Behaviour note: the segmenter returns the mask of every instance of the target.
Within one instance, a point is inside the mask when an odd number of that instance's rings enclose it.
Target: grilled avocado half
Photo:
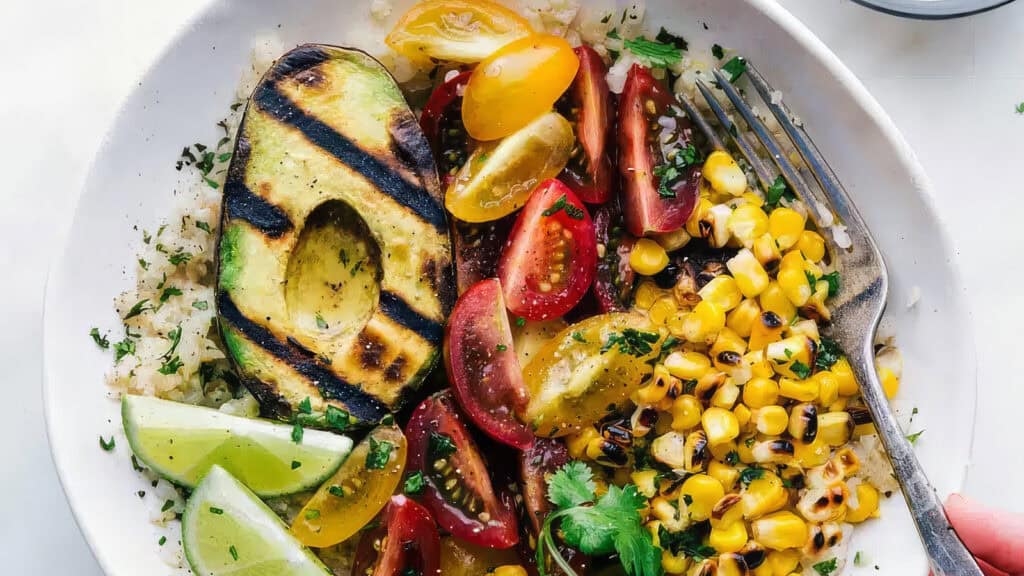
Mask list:
[[[259,400],[265,414],[287,419],[307,397],[313,410],[322,411],[329,405],[346,410],[355,421],[373,423],[400,406],[407,391],[417,386],[436,364],[443,335],[443,324],[454,299],[450,246],[440,187],[429,145],[395,81],[379,62],[359,50],[322,45],[305,45],[288,52],[267,72],[248,101],[224,189],[221,235],[218,247],[217,307],[223,341],[246,386]]]

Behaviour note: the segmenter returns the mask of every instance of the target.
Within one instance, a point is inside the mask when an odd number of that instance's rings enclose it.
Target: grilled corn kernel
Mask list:
[[[503,565],[494,569],[492,573],[495,576],[527,576],[528,574],[525,568],[519,565]]]
[[[854,492],[857,498],[851,498],[847,505],[845,521],[851,523],[859,523],[871,517],[878,517],[879,513],[879,492],[873,485],[862,482],[856,486]]]
[[[737,306],[742,300],[743,296],[737,284],[737,280],[730,276],[722,274],[714,278],[698,291],[699,296],[704,300],[714,304],[724,311],[728,312]]]
[[[748,184],[746,175],[730,154],[726,152],[716,150],[707,157],[703,166],[702,173],[716,192],[733,196],[741,196],[747,189]]]
[[[672,468],[684,468],[686,463],[684,459],[686,437],[678,432],[671,431],[657,437],[652,443],[650,447],[651,455],[658,461]]]
[[[830,453],[830,446],[819,437],[812,442],[808,443],[801,442],[797,440],[793,441],[794,447],[794,458],[799,465],[805,468],[811,468],[822,465],[828,460]]]
[[[777,371],[781,374],[792,377],[798,376],[806,379],[807,374],[801,374],[800,371],[794,372],[792,368],[795,362],[800,362],[808,372],[816,352],[817,346],[814,341],[802,335],[797,335],[769,344],[765,348],[766,358],[774,363]]]
[[[665,528],[671,532],[679,531],[685,528],[688,523],[688,518],[682,513],[678,504],[662,496],[658,496],[650,500],[650,512],[652,516],[658,519]]]
[[[824,257],[826,248],[824,238],[816,232],[811,230],[805,230],[801,233],[797,242],[796,247],[807,259],[813,262],[820,262]]]
[[[830,371],[836,378],[838,382],[838,388],[840,396],[852,396],[859,393],[859,387],[852,372],[852,368],[845,357],[841,357],[831,368]]]
[[[748,249],[752,247],[756,239],[766,234],[768,230],[768,215],[758,206],[749,203],[738,206],[732,213],[727,226],[733,237],[739,240],[742,245]]]
[[[744,517],[749,520],[758,518],[781,509],[787,505],[789,497],[781,479],[775,473],[765,470],[760,477],[753,480],[742,492],[742,503]]]
[[[782,338],[782,334],[785,327],[785,321],[776,313],[772,311],[762,311],[758,319],[753,323],[748,345],[750,350],[762,350],[770,344],[778,341]]]
[[[783,433],[787,428],[789,421],[789,416],[786,411],[782,406],[774,405],[767,405],[757,410],[755,420],[756,430],[762,434],[770,436],[777,436]]]
[[[665,268],[669,261],[667,254],[664,248],[656,242],[647,238],[640,238],[634,245],[630,253],[629,263],[631,267],[636,273],[647,276],[653,276]]]
[[[780,286],[785,294],[792,304],[798,307],[803,306],[810,298],[813,291],[806,273],[803,256],[800,252],[795,250],[787,253],[781,260],[777,277]]]
[[[646,279],[638,285],[634,293],[634,302],[636,307],[643,310],[648,310],[654,303],[657,299],[667,294],[667,292],[657,287],[655,283]]]
[[[726,527],[713,527],[710,532],[709,539],[709,545],[721,554],[736,552],[740,550],[746,543],[748,539],[746,527],[744,522],[734,522]]]
[[[703,342],[718,333],[725,325],[725,312],[715,304],[705,301],[700,301],[691,312],[684,317],[680,336],[693,343]]]
[[[750,434],[737,439],[736,444],[736,451],[741,462],[745,464],[754,464],[756,461],[753,455],[752,448],[757,440],[756,435]]]
[[[705,375],[709,370],[711,366],[711,360],[707,355],[697,352],[688,351],[682,352],[676,351],[668,355],[663,363],[666,368],[675,377],[687,380],[698,379]]]
[[[648,498],[652,498],[657,494],[658,490],[657,482],[658,478],[658,471],[653,469],[647,469],[643,470],[634,470],[630,475],[632,483],[636,485],[638,492]]]
[[[751,367],[752,377],[765,378],[770,378],[774,376],[775,372],[770,362],[766,360],[763,349],[755,351],[749,352],[744,356],[744,361],[748,363]]]
[[[708,440],[709,444],[713,445],[723,443],[736,438],[739,434],[739,425],[738,421],[733,413],[725,409],[718,407],[711,407],[704,411],[701,417],[701,421]]]
[[[804,476],[805,484],[808,488],[826,488],[844,480],[843,470],[841,465],[835,459],[831,459],[823,465],[808,470]]]
[[[753,457],[757,463],[785,463],[792,459],[794,452],[793,444],[789,440],[783,439],[771,439],[755,443],[751,450]]]
[[[620,444],[599,436],[588,443],[586,449],[586,457],[601,465],[611,467],[620,467],[625,466],[628,462],[628,454],[625,448]]]
[[[738,522],[742,524],[743,517],[742,512],[742,499],[740,495],[735,493],[730,493],[723,496],[714,506],[711,513],[710,520],[712,527],[719,528],[727,528]]]
[[[818,417],[817,408],[814,404],[806,403],[801,403],[792,407],[790,414],[788,426],[788,432],[793,438],[805,443],[810,443],[814,441],[817,436],[818,430]]]
[[[790,549],[790,550],[773,551],[768,554],[765,563],[771,567],[772,571],[772,576],[787,576],[796,571],[800,560],[800,551]]]
[[[566,439],[566,445],[570,456],[575,459],[580,459],[585,456],[587,447],[591,440],[600,437],[600,433],[593,427],[587,427],[575,434],[569,435]]]
[[[781,259],[781,251],[772,236],[766,233],[755,239],[752,249],[753,254],[760,264],[768,271],[773,271],[777,268],[778,264]]]
[[[683,462],[683,468],[689,472],[697,472],[703,469],[705,462],[707,462],[709,455],[708,442],[706,433],[702,430],[697,430],[689,433],[686,437],[682,458]]]
[[[718,566],[714,576],[747,576],[751,573],[746,557],[741,553],[725,553],[718,557]]]
[[[791,208],[780,207],[773,210],[769,216],[769,221],[768,232],[777,244],[780,250],[787,250],[796,244],[805,228],[805,217]]]
[[[819,321],[831,321],[831,313],[826,304],[828,297],[828,286],[827,282],[817,281],[813,286],[813,292],[807,303],[800,308],[800,313],[804,316]]]
[[[804,518],[810,522],[820,523],[825,522],[832,522],[840,520],[846,512],[849,493],[846,484],[838,481],[830,486],[813,488],[807,490],[796,504],[796,508]]]
[[[710,228],[706,237],[709,245],[714,248],[722,248],[727,245],[731,237],[728,227],[728,223],[732,213],[732,208],[725,204],[716,204],[710,208],[702,223]]]
[[[734,331],[726,327],[719,332],[714,343],[709,351],[709,355],[718,369],[734,367],[739,359],[746,351],[747,342]],[[719,357],[724,352],[733,352],[734,354],[730,357]],[[720,362],[722,366],[717,366]]]
[[[680,490],[681,497],[687,502],[687,511],[691,520],[700,521],[710,519],[713,508],[724,495],[724,490],[720,482],[706,474],[696,474],[686,479]]]
[[[738,335],[743,338],[750,338],[753,324],[759,319],[761,311],[759,306],[756,300],[747,298],[743,300],[739,305],[727,314],[727,320],[726,325]]]
[[[781,511],[756,520],[752,524],[753,538],[766,547],[775,550],[780,550],[803,547],[808,537],[808,525],[800,518],[791,512]]]
[[[707,470],[707,474],[719,481],[722,485],[725,491],[731,491],[739,477],[739,471],[734,467],[714,459],[708,465]]]
[[[733,408],[740,395],[740,388],[728,378],[723,385],[719,387],[712,397],[710,402],[712,406],[728,410]],[[739,426],[739,421],[734,413],[734,418]]]
[[[729,441],[709,446],[709,450],[714,460],[725,461],[730,458],[729,454],[738,450],[738,446],[735,441]]]
[[[726,262],[726,266],[735,279],[739,291],[748,298],[754,298],[761,294],[770,284],[770,279],[763,265],[749,249],[743,248],[732,258]]]
[[[736,416],[738,422],[741,429],[746,429],[752,420],[752,412],[747,406],[741,403],[736,405],[733,409],[733,412]]]
[[[829,412],[819,415],[818,420],[818,434],[825,443],[833,447],[838,447],[843,445],[848,442],[851,436],[853,428],[853,424],[852,419],[849,413],[844,411],[837,412]]]
[[[809,530],[808,539],[801,551],[805,557],[819,557],[830,548],[838,545],[842,542],[844,535],[841,526],[835,522],[826,522],[818,524],[813,524],[809,525]]]
[[[651,322],[657,325],[666,325],[668,321],[677,311],[677,304],[674,297],[666,295],[656,300],[652,305],[648,311],[648,315]]]
[[[778,282],[772,281],[759,296],[759,303],[763,312],[772,311],[782,320],[784,324],[788,324],[795,316],[797,311],[796,308],[789,299]]]
[[[681,551],[677,555],[668,550],[662,550],[661,555],[661,564],[665,573],[670,574],[683,574],[689,566],[690,562],[689,558]]]
[[[706,216],[713,206],[712,202],[706,198],[701,198],[693,212],[688,219],[685,226],[686,231],[691,237],[702,238],[706,238],[708,234],[702,231],[702,222],[705,222]]]
[[[816,342],[820,342],[820,334],[817,323],[813,320],[808,319],[798,321],[789,326],[788,331],[790,336],[801,335],[805,336]]]
[[[672,252],[680,249],[686,246],[692,238],[685,229],[680,228],[674,231],[657,234],[651,237],[667,252]]]
[[[777,403],[779,394],[779,387],[777,383],[769,378],[759,377],[755,377],[745,384],[743,391],[743,402],[748,406],[755,409],[762,408]]]
[[[670,411],[672,416],[671,428],[676,431],[685,431],[695,427],[700,423],[702,411],[702,406],[700,401],[693,395],[686,394],[678,397],[674,400]]]
[[[898,392],[900,383],[899,379],[891,369],[885,367],[878,371],[878,375],[887,398],[890,399],[894,398]]]
[[[698,380],[694,388],[694,395],[703,403],[707,404],[711,402],[718,390],[728,382],[729,378],[725,373],[711,371]]]
[[[633,396],[634,403],[641,405],[654,405],[661,401],[668,393],[672,389],[678,390],[682,385],[677,378],[673,377],[664,365],[657,365],[654,370],[652,376],[645,385],[636,391]]]
[[[803,402],[810,402],[816,399],[818,395],[818,386],[816,381],[812,379],[802,380],[794,380],[787,378],[780,378],[779,383],[779,395],[783,397]]]
[[[811,378],[817,381],[819,390],[819,403],[825,406],[830,406],[839,399],[839,379],[830,371],[826,370],[814,374]]]
[[[831,460],[841,471],[844,478],[848,478],[857,473],[860,469],[860,459],[852,449],[845,447],[836,451]]]

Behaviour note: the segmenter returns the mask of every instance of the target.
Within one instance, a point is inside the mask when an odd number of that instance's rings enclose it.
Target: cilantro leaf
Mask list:
[[[789,201],[796,201],[796,196],[789,188],[783,177],[779,175],[765,192],[765,199],[766,207],[770,208],[777,207],[783,198]]]
[[[916,443],[920,437],[925,431],[925,429],[920,430],[920,431],[906,435],[906,439],[910,442],[911,445],[916,445]]]
[[[114,344],[115,356],[115,363],[119,362],[125,355],[134,355],[136,350],[135,341],[126,336],[124,340]]]
[[[724,49],[717,43],[712,46],[711,50],[712,54],[716,59],[721,60],[724,56]]]
[[[583,220],[585,215],[582,209],[568,202],[567,196],[563,194],[547,209],[542,212],[542,216],[549,217],[555,215],[557,212],[562,211],[570,218],[577,220]]]
[[[680,62],[682,58],[682,50],[671,44],[648,40],[642,37],[632,39],[627,39],[623,41],[623,46],[651,67],[667,68]]]
[[[349,412],[338,408],[332,405],[328,405],[325,414],[325,419],[328,425],[332,428],[339,431],[344,431],[349,427],[351,418]]]
[[[736,56],[723,65],[721,69],[724,72],[729,75],[729,82],[732,83],[736,82],[745,72],[747,68],[747,61],[741,56]]]
[[[843,353],[837,342],[831,339],[825,337],[821,337],[818,348],[817,354],[815,360],[815,368],[820,371],[829,369],[839,360]]]
[[[367,455],[365,465],[367,469],[372,470],[385,468],[389,460],[394,447],[393,443],[386,441],[377,441],[372,437],[370,437],[370,449]]]
[[[142,299],[133,306],[129,311],[123,318],[123,320],[127,320],[134,317],[139,315],[148,310],[153,309],[144,307],[148,303],[148,299]]]
[[[688,48],[688,42],[682,37],[668,31],[662,26],[655,38],[655,40],[662,43],[669,44],[682,51],[686,51]]]
[[[811,368],[807,365],[803,363],[798,360],[796,360],[791,364],[790,369],[796,376],[802,380],[810,377],[811,373]]]
[[[653,173],[659,180],[658,191],[660,198],[676,198],[674,187],[679,181],[688,175],[686,168],[697,165],[703,162],[703,158],[699,150],[692,144],[670,151],[667,163],[654,166]]]
[[[610,333],[606,342],[599,351],[603,354],[617,346],[620,353],[633,355],[639,357],[650,353],[653,349],[651,344],[657,342],[660,337],[658,333],[641,331],[633,328],[626,328],[620,333]]]
[[[812,568],[821,576],[829,576],[837,570],[837,558],[832,558],[829,560],[820,562],[813,565]]]
[[[1019,114],[1024,115],[1024,102],[1020,102],[1015,108],[1015,111]]]
[[[592,471],[588,465],[579,461],[571,461],[556,472],[548,481],[548,499],[559,508],[567,508],[594,501],[596,485],[592,477]]]
[[[104,349],[108,349],[110,345],[109,339],[105,335],[101,336],[99,332],[98,328],[94,327],[90,330],[89,334],[92,339],[99,348]]]
[[[838,292],[840,288],[840,279],[838,271],[834,271],[824,275],[818,280],[823,280],[827,282],[829,286],[828,293],[828,297],[834,297]]]
[[[682,531],[673,533],[668,531],[664,526],[659,526],[659,543],[661,548],[677,555],[682,553],[696,561],[712,557],[716,554],[715,549],[702,543],[710,532],[710,523],[705,521],[694,524]]]
[[[423,474],[421,471],[417,471],[408,476],[403,485],[403,492],[408,495],[416,495],[421,494],[425,486],[425,482]]]
[[[740,473],[739,480],[745,487],[752,482],[757,479],[763,478],[765,474],[765,470],[758,467],[751,466],[751,467],[746,468]]]

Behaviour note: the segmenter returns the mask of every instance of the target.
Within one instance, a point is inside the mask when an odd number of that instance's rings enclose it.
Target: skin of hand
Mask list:
[[[959,494],[953,494],[946,500],[945,509],[948,518],[960,538],[975,557],[986,576],[1024,576],[1024,516],[990,508],[970,500]]]

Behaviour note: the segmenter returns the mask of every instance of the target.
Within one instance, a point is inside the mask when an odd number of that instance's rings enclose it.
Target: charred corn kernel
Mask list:
[[[653,517],[658,519],[665,528],[671,532],[678,531],[684,529],[687,523],[687,519],[681,512],[677,502],[671,501],[667,498],[662,496],[658,496],[650,500],[650,513]]]
[[[749,352],[744,356],[744,361],[751,366],[752,377],[761,378],[770,378],[774,376],[775,372],[770,362],[766,360],[763,349],[755,351]]]
[[[779,341],[768,344],[765,348],[766,358],[774,363],[780,368],[797,361],[802,362],[807,368],[811,364],[817,345],[803,334],[789,337]],[[779,370],[782,374],[786,370]]]
[[[829,412],[819,415],[818,420],[818,434],[825,443],[833,447],[838,447],[847,443],[851,437],[853,426],[852,418],[848,412],[841,411],[839,412]]]
[[[838,482],[826,487],[817,487],[806,490],[796,505],[797,509],[804,518],[810,522],[820,523],[825,522],[833,522],[841,520],[847,509],[847,503],[849,494],[847,486],[844,482]]]
[[[658,471],[653,469],[646,469],[644,470],[635,470],[631,472],[630,477],[633,484],[636,485],[638,492],[648,498],[652,498],[657,494],[658,490],[657,482],[658,480]]]
[[[662,550],[661,555],[661,564],[664,571],[668,574],[681,574],[685,572],[689,566],[690,560],[681,550],[677,555],[668,550]]]
[[[669,261],[667,254],[664,248],[656,242],[647,238],[640,238],[634,245],[630,253],[629,263],[631,267],[636,273],[647,276],[653,276],[665,268]]]
[[[792,407],[790,413],[788,427],[788,431],[791,437],[805,443],[810,443],[814,441],[817,436],[818,428],[818,415],[817,408],[814,404],[808,403],[801,403]]]
[[[733,196],[741,196],[747,189],[748,184],[746,175],[730,154],[726,152],[716,150],[709,155],[703,165],[702,174],[716,192]]]
[[[733,408],[733,412],[736,416],[738,422],[741,429],[746,429],[752,418],[752,412],[745,404],[738,404]]]
[[[830,459],[829,461],[822,465],[811,469],[807,471],[804,477],[806,487],[810,489],[815,488],[826,488],[844,480],[843,472],[841,466],[834,459]]]
[[[839,379],[830,371],[826,370],[814,374],[811,378],[817,381],[819,390],[819,403],[825,406],[830,406],[839,399]]]
[[[680,249],[686,246],[692,238],[685,229],[681,228],[674,231],[658,234],[651,237],[667,252],[672,252]]]
[[[727,204],[716,204],[710,208],[705,218],[702,222],[711,227],[706,237],[710,246],[716,248],[722,248],[726,246],[731,237],[728,227],[728,221],[731,216],[732,210]]]
[[[687,511],[691,519],[695,521],[703,521],[709,519],[713,508],[724,495],[724,490],[720,482],[706,474],[696,474],[686,479],[681,488],[680,493],[687,503]]]
[[[706,301],[702,301],[694,307],[693,311],[686,315],[683,322],[681,336],[690,342],[696,343],[702,342],[715,335],[725,326],[725,312],[715,304]]]
[[[706,198],[701,198],[694,210],[686,222],[685,229],[691,237],[700,238],[706,238],[708,234],[701,232],[702,224],[705,220],[707,215],[713,206],[712,202]]]
[[[755,443],[751,450],[754,458],[757,463],[784,463],[792,460],[794,449],[792,443],[788,440],[784,439],[770,439]]]
[[[851,498],[847,505],[845,521],[851,523],[859,523],[869,518],[879,516],[879,492],[874,486],[865,482],[856,485],[854,492],[857,498]]]
[[[813,262],[819,262],[824,258],[826,249],[824,238],[816,232],[811,230],[804,230],[800,235],[795,247],[809,260]]]
[[[805,557],[819,557],[831,548],[840,544],[843,540],[843,531],[840,525],[835,522],[825,522],[818,524],[811,524],[808,526],[809,530],[808,539],[801,551]]]
[[[634,293],[634,302],[636,307],[643,310],[648,310],[654,303],[660,297],[667,294],[667,292],[657,287],[655,283],[649,280],[643,280],[637,287]]]
[[[742,300],[743,296],[737,284],[737,280],[730,276],[723,274],[714,278],[698,291],[699,296],[704,300],[714,304],[724,311],[728,311],[738,306]]]
[[[826,303],[828,296],[828,283],[819,281],[814,285],[813,292],[806,304],[800,308],[800,313],[807,317],[822,321],[829,321],[831,318],[831,313]]]
[[[743,401],[747,406],[757,409],[772,405],[778,401],[779,391],[779,387],[777,383],[771,379],[760,377],[755,377],[744,385],[743,394]]]
[[[786,411],[782,406],[774,405],[767,405],[757,410],[755,420],[757,431],[764,435],[773,436],[777,436],[783,433],[787,428],[789,421],[789,416]]]
[[[711,364],[711,360],[707,355],[697,352],[688,351],[682,352],[676,351],[668,355],[663,363],[667,370],[675,377],[687,380],[698,379],[704,375],[710,370]]]
[[[804,520],[789,511],[781,511],[756,520],[751,525],[754,539],[766,547],[775,550],[780,550],[803,547],[808,537],[808,527]]]
[[[728,313],[726,325],[738,335],[743,338],[749,338],[751,335],[752,327],[759,318],[761,311],[759,306],[756,300],[749,298],[743,300],[738,306]]]
[[[795,250],[786,253],[781,260],[777,277],[778,282],[783,291],[792,304],[799,307],[807,303],[813,292],[804,267],[804,258],[800,252]]]
[[[714,576],[749,576],[750,570],[747,561],[741,550],[739,553],[728,553],[720,555],[718,559],[718,566]]]
[[[703,470],[705,463],[708,459],[709,453],[706,433],[702,430],[696,430],[688,434],[685,441],[683,455],[683,468],[689,472],[697,472]]]
[[[742,295],[751,298],[758,297],[770,284],[770,279],[765,269],[752,252],[748,248],[743,248],[732,258],[726,262],[726,266],[735,279],[738,288]]]
[[[775,473],[765,470],[760,477],[753,480],[742,492],[742,504],[744,517],[748,520],[756,519],[781,509],[788,503],[788,493],[781,480]],[[766,543],[759,540],[762,545]]]
[[[702,407],[701,402],[693,395],[686,394],[678,397],[674,400],[670,411],[672,418],[671,426],[674,431],[685,431],[695,427],[701,422]]]
[[[757,238],[766,234],[768,230],[768,215],[758,206],[748,203],[739,206],[732,212],[728,224],[730,233],[747,249],[751,248]]]
[[[739,494],[733,493],[727,493],[717,502],[712,510],[710,519],[712,527],[717,528],[727,528],[736,523],[742,524],[743,517],[742,512],[742,498]]]
[[[802,335],[808,337],[816,342],[820,342],[820,334],[817,323],[813,320],[808,319],[804,320],[798,321],[789,326],[788,331],[790,336],[797,335]]]
[[[736,440],[736,451],[741,462],[745,464],[752,464],[756,462],[752,450],[753,447],[756,443],[756,435],[746,435]]]
[[[852,449],[845,447],[836,451],[830,462],[834,462],[837,468],[839,468],[844,478],[848,478],[857,473],[860,469],[860,459]]]
[[[839,388],[838,388],[840,396],[853,396],[859,393],[859,387],[853,374],[852,369],[846,357],[842,357],[831,367],[830,371],[837,379]]]
[[[898,392],[900,383],[899,379],[893,371],[887,367],[884,367],[878,371],[878,375],[887,398],[891,399],[895,397]]]
[[[791,208],[781,207],[775,209],[770,213],[769,218],[768,232],[775,241],[781,251],[787,250],[796,244],[805,228],[805,217]]]
[[[830,453],[830,446],[817,436],[814,441],[809,443],[805,443],[798,440],[794,440],[794,460],[801,466],[805,468],[811,468],[822,465],[828,460]]]
[[[528,572],[522,566],[516,565],[503,565],[494,569],[492,573],[495,576],[527,576]]]
[[[709,545],[721,554],[736,552],[740,550],[746,543],[748,539],[746,527],[744,522],[734,522],[726,527],[713,527],[710,532],[709,539]]]
[[[769,311],[774,313],[782,320],[783,324],[788,324],[796,314],[796,308],[786,295],[782,288],[778,282],[772,281],[759,296],[759,303],[763,313]]]
[[[739,397],[740,393],[740,388],[728,378],[725,383],[715,392],[711,399],[712,406],[728,410],[732,409]],[[738,427],[739,423],[734,414]]]
[[[756,319],[752,326],[748,345],[750,350],[761,350],[770,344],[778,341],[782,338],[782,334],[785,327],[785,322],[778,314],[772,311],[762,311],[758,319]]]
[[[652,443],[650,449],[651,454],[656,460],[665,464],[672,468],[683,468],[686,463],[684,459],[684,449],[686,441],[686,437],[678,432],[672,431],[664,434],[656,438]]]
[[[767,270],[775,270],[781,258],[781,251],[772,236],[766,233],[755,239],[751,249],[755,257],[762,266]]]
[[[578,433],[570,435],[566,438],[566,443],[567,449],[571,457],[575,459],[580,459],[585,456],[587,447],[591,440],[595,439],[600,437],[600,433],[593,427],[585,427]]]
[[[719,481],[722,485],[725,491],[731,491],[739,477],[739,471],[734,467],[717,460],[713,460],[708,465],[707,470],[707,474]]]
[[[709,451],[714,459],[720,461],[725,461],[731,452],[737,452],[738,446],[735,441],[729,441],[709,446]]]
[[[790,549],[791,550],[770,551],[764,563],[772,568],[771,576],[788,576],[797,570],[801,555],[799,551]]]
[[[783,397],[788,398],[802,402],[810,402],[816,399],[818,395],[818,385],[816,381],[812,379],[802,380],[794,380],[787,378],[779,378],[779,395]]]
[[[701,421],[708,440],[709,444],[713,445],[727,442],[736,438],[739,434],[739,425],[735,415],[731,412],[719,407],[711,407],[704,411],[701,417]]]
[[[648,311],[649,320],[657,325],[666,325],[669,319],[674,315],[678,308],[674,297],[666,295],[656,300],[652,305]]]
[[[693,394],[703,403],[708,404],[716,393],[728,380],[728,375],[722,372],[710,371],[698,380],[693,389]]]
[[[634,393],[632,398],[637,405],[652,405],[656,404],[666,397],[670,389],[674,389],[678,390],[681,386],[679,380],[671,375],[665,366],[659,365],[655,367],[652,375],[647,384],[640,388]]]
[[[734,352],[736,356],[742,356],[746,351],[747,341],[728,327],[726,327],[719,331],[714,343],[709,351],[709,355],[717,366],[720,361],[727,367],[735,366],[736,361],[728,358],[718,358],[722,352]]]

